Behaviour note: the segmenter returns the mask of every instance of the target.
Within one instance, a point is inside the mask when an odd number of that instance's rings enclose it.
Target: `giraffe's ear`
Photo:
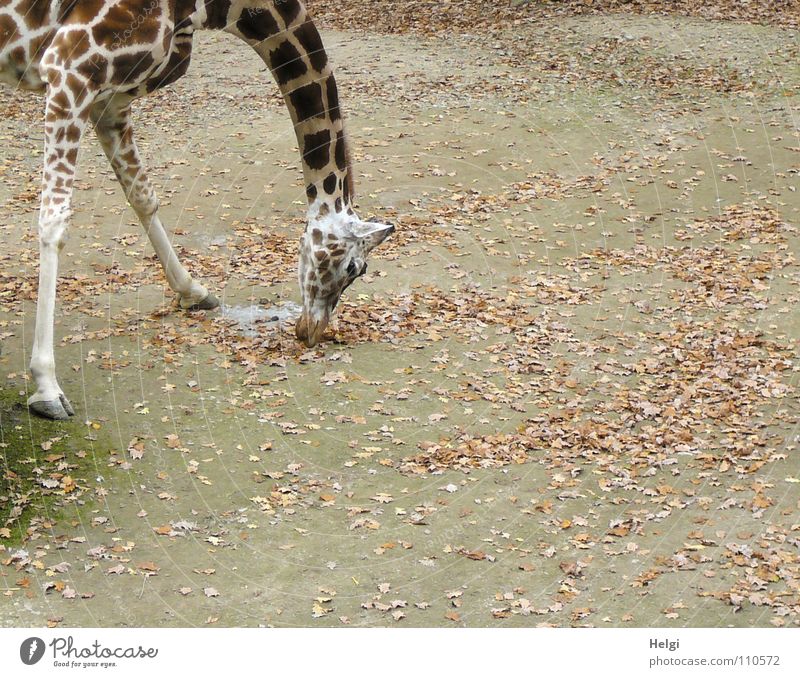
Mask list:
[[[352,228],[352,232],[354,236],[362,240],[366,245],[367,251],[370,251],[386,240],[389,236],[395,232],[395,226],[387,224],[368,222],[361,222]]]

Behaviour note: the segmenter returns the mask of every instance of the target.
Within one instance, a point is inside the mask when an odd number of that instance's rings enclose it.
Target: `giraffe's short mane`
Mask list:
[[[346,170],[345,181],[347,185],[347,194],[349,194],[351,202],[354,202],[356,197],[354,172],[353,171],[352,152],[347,131],[345,131],[345,142],[346,164]]]

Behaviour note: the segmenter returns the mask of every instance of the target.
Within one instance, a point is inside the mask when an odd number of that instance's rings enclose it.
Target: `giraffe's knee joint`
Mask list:
[[[158,198],[154,191],[149,186],[137,186],[132,190],[129,198],[131,203],[138,214],[142,217],[148,219],[152,218],[157,212],[160,206]]]
[[[61,251],[66,241],[70,215],[68,211],[64,211],[54,215],[45,216],[40,219],[39,226],[39,238],[42,245],[50,247],[55,247]]]

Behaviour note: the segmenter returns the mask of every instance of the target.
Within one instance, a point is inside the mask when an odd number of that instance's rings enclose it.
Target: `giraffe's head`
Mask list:
[[[301,240],[299,279],[303,304],[302,313],[296,324],[296,337],[311,348],[319,343],[343,291],[367,271],[367,258],[371,251],[396,230],[392,225],[364,222],[354,216],[345,219],[336,219],[325,222],[311,220]]]

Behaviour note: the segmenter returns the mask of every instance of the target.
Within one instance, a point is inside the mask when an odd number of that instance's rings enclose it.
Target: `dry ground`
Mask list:
[[[294,266],[305,201],[291,126],[267,74],[247,48],[224,36],[200,35],[191,75],[137,109],[139,139],[183,259],[224,300],[227,312],[186,315],[176,309],[162,276],[93,139],[85,145],[72,237],[64,253],[57,329],[61,382],[87,425],[59,455],[37,437],[29,445],[26,467],[43,489],[64,497],[61,511],[36,516],[24,536],[13,521],[0,528],[0,625],[126,626],[145,625],[795,626],[800,622],[797,422],[798,172],[800,168],[798,34],[794,28],[662,16],[588,15],[497,26],[481,33],[427,37],[326,30],[325,37],[343,89],[359,178],[361,215],[395,221],[399,233],[348,295],[329,341],[308,353],[274,322],[252,322],[259,310],[297,301]],[[24,402],[36,283],[35,216],[41,141],[39,100],[1,91],[0,232],[0,373],[12,395]],[[16,432],[26,433],[25,417],[17,411]]]

